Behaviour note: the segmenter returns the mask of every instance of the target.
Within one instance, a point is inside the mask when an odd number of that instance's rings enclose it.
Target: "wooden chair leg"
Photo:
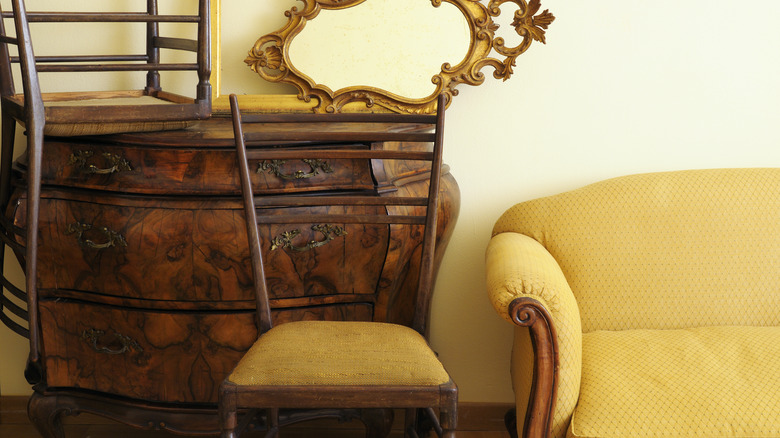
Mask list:
[[[441,430],[439,435],[443,438],[455,438],[455,431],[457,427],[457,396],[450,400],[450,406],[442,406],[439,414]]]
[[[416,408],[405,409],[404,422],[404,438],[415,438],[418,436],[417,431],[417,418],[418,413]]]
[[[381,409],[374,408],[370,409],[360,409],[360,420],[366,428],[365,438],[385,438],[390,434],[394,418],[394,411],[391,409]]]
[[[11,193],[11,174],[16,125],[16,121],[3,112],[0,128],[2,130],[0,144],[0,212],[5,212]],[[5,279],[5,244],[0,241],[0,278]],[[0,289],[0,295],[4,295],[4,291]],[[0,303],[0,312],[2,312],[2,303]]]
[[[441,427],[440,437],[444,438],[455,438],[455,431],[457,424],[457,413],[454,409],[452,410],[442,411],[440,415]]]
[[[236,398],[234,394],[220,391],[219,416],[221,434],[221,438],[237,438],[236,429],[238,423]]]
[[[0,128],[2,130],[0,144],[0,207],[5,208],[10,197],[11,193],[10,183],[15,139],[16,125],[16,120],[6,114],[2,114],[2,120]]]
[[[279,436],[279,408],[273,408],[267,410],[267,427],[268,429],[266,433],[265,438],[275,438]]]

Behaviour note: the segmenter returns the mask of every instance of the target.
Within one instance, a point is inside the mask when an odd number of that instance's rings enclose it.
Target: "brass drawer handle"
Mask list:
[[[297,246],[292,243],[292,240],[302,233],[299,229],[284,232],[272,239],[271,251],[281,248],[286,248],[298,252],[303,252],[311,250],[318,247],[322,247],[337,237],[345,236],[349,233],[342,227],[333,225],[326,224],[324,225],[314,225],[310,228],[315,231],[323,234],[324,239],[318,241],[314,240],[310,241],[304,246]]]
[[[259,163],[256,173],[261,173],[265,171],[279,178],[286,180],[294,180],[311,178],[319,174],[320,170],[326,173],[333,173],[334,171],[327,161],[316,159],[301,159],[302,162],[309,166],[309,171],[298,170],[290,174],[282,173],[281,166],[285,164],[288,160],[265,160]]]
[[[81,338],[87,342],[93,350],[99,353],[103,353],[113,355],[117,355],[125,353],[131,349],[139,352],[143,352],[143,350],[138,343],[128,336],[113,332],[112,339],[103,346],[99,346],[98,343],[105,335],[105,331],[94,329],[87,329],[82,334]],[[116,344],[118,344],[116,349],[111,347]]]
[[[105,152],[100,154],[106,161],[109,167],[105,168],[100,168],[92,164],[87,164],[88,160],[94,156],[94,151],[78,151],[70,155],[68,165],[72,165],[86,174],[94,174],[103,175],[121,172],[122,171],[132,171],[132,167],[127,160],[116,154]]]
[[[75,234],[78,242],[82,247],[87,247],[95,249],[106,249],[112,247],[126,247],[127,243],[124,237],[118,233],[109,229],[106,227],[99,227],[95,228],[94,225],[77,222],[69,225],[66,231],[67,235]],[[85,233],[93,229],[94,228],[105,237],[106,241],[103,243],[97,243],[92,240],[84,238]]]

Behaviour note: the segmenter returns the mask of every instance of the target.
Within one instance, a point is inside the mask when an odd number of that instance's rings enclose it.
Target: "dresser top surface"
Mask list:
[[[233,133],[231,119],[226,117],[214,117],[210,119],[196,122],[184,129],[168,131],[118,134],[98,137],[93,137],[96,142],[132,145],[182,147],[234,147]],[[248,125],[247,133],[254,131],[273,132],[346,132],[355,131],[355,123],[327,123],[272,123],[252,124]],[[389,132],[391,125],[394,131],[399,129],[399,124],[373,123],[360,123],[360,129],[365,132]],[[401,130],[408,131],[415,131],[427,126],[414,123],[402,125]],[[300,144],[300,141],[288,141],[282,142],[276,141],[268,144]]]

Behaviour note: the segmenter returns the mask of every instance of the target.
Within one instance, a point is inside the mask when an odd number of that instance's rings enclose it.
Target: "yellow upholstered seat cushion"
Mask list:
[[[634,437],[780,437],[780,327],[735,327],[731,326],[674,330],[597,331],[583,335],[583,365],[580,398],[573,417],[569,437],[629,438]]]
[[[417,332],[405,326],[383,323],[341,321],[337,322],[319,321],[300,321],[279,325],[262,335],[244,356],[228,378],[229,382],[244,386],[269,385],[388,385],[409,386],[440,385],[450,381],[450,377],[424,338]]]

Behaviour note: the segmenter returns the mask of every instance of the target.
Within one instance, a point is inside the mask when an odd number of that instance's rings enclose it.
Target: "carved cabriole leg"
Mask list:
[[[529,298],[517,298],[509,305],[509,313],[514,323],[520,326],[529,327],[535,355],[534,370],[530,398],[526,415],[523,436],[527,438],[546,438],[550,434],[558,382],[558,371],[559,363],[557,338],[551,316],[545,308],[536,300]]]
[[[28,416],[44,438],[62,438],[61,417],[65,415],[74,416],[83,413],[88,413],[144,430],[163,430],[182,435],[204,435],[215,436],[219,431],[216,406],[205,406],[201,408],[173,405],[165,403],[157,404],[136,400],[118,398],[114,396],[74,391],[51,391],[39,390],[33,394],[28,405]]]
[[[34,392],[28,403],[28,416],[31,421],[43,438],[64,438],[64,432],[61,419],[62,414],[70,415],[74,406],[67,404],[61,403],[56,395],[52,396],[47,396]]]

